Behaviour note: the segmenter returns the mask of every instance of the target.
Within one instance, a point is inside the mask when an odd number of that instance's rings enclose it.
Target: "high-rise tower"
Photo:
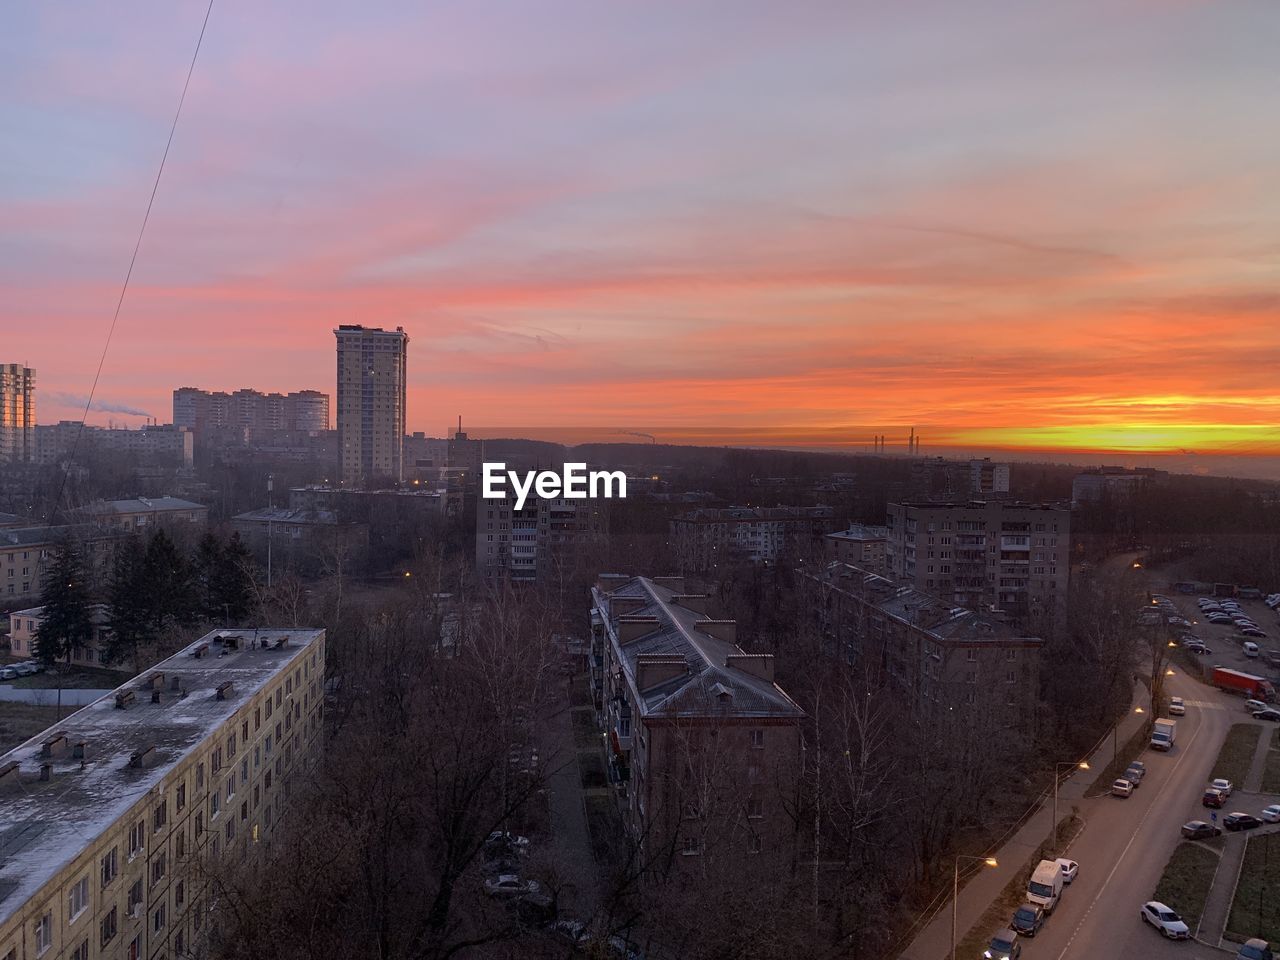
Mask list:
[[[20,364],[0,364],[0,462],[32,462],[35,458],[35,428],[36,424],[34,394],[35,371]]]
[[[389,478],[397,482],[403,480],[403,444],[406,421],[406,362],[408,337],[401,326],[392,331],[355,325],[340,325],[335,331],[337,346],[337,393],[336,416],[341,474],[344,483],[359,484],[376,477]]]

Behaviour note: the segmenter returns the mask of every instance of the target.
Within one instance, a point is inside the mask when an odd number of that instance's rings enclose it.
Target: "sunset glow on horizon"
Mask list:
[[[1270,0],[1240,2],[1227,18],[1213,4],[1148,0],[1028,6],[1008,0],[980,0],[959,20],[940,1],[903,8],[817,1],[786,14],[773,2],[602,5],[554,0],[539,5],[296,4],[216,6],[90,417],[96,423],[168,422],[173,388],[334,391],[334,329],[340,322],[403,328],[409,333],[409,429],[442,436],[454,423],[594,430],[619,442],[683,442],[857,448],[874,432],[923,435],[926,448],[1211,457],[1280,457],[1280,128],[1270,122],[1280,73],[1270,41],[1280,17]],[[11,147],[0,156],[0,360],[35,367],[40,423],[81,416],[205,6],[186,1],[134,11],[15,5],[0,13],[0,115]]]

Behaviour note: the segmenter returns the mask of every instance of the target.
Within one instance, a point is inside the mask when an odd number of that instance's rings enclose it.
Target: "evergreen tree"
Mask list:
[[[210,619],[225,617],[232,621],[239,621],[248,616],[253,606],[254,592],[252,555],[237,533],[233,533],[219,553],[216,571],[211,583],[211,598],[213,609],[210,613]]]
[[[147,592],[145,585],[145,549],[140,539],[135,535],[117,546],[108,590],[109,618],[109,630],[104,647],[104,660],[109,663],[117,663],[127,660],[136,661],[139,649],[155,644],[159,637],[153,632],[148,610]]]
[[[178,626],[188,626],[200,620],[200,608],[197,585],[192,566],[180,552],[164,530],[159,530],[150,539],[145,550],[144,565],[145,587],[149,614],[157,634],[162,634]]]
[[[84,563],[80,554],[69,541],[63,541],[56,547],[52,563],[44,583],[42,593],[42,618],[34,638],[34,651],[38,659],[49,665],[64,657],[69,663],[75,650],[86,648],[93,636],[92,604]]]

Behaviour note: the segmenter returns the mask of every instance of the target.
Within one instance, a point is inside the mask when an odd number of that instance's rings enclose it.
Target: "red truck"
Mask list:
[[[1244,694],[1249,697],[1271,703],[1275,698],[1275,690],[1271,683],[1264,678],[1227,668],[1215,667],[1212,676],[1212,683],[1220,689]]]

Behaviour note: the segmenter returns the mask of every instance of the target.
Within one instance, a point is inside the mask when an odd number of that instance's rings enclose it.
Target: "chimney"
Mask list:
[[[170,691],[177,692],[181,687],[181,679],[176,675],[170,678]]]
[[[637,616],[635,617],[620,617],[617,622],[617,634],[619,643],[625,644],[657,630],[660,624],[658,617],[654,616],[643,617]]]
[[[85,741],[81,741],[74,744],[72,755],[73,759],[81,760],[85,760],[87,755],[87,745]]]
[[[153,689],[151,692],[151,702],[154,704],[158,704],[162,702],[162,693],[161,689]]]
[[[283,649],[287,646],[290,638],[287,634],[275,640],[274,647],[277,649]]]
[[[700,619],[694,621],[693,627],[717,639],[730,643],[736,644],[736,620],[730,619]]]
[[[636,684],[639,691],[643,692],[668,681],[685,675],[688,671],[688,664],[683,657],[664,655],[648,655],[642,654],[636,658]]]
[[[115,693],[115,707],[118,709],[125,709],[133,703],[136,698],[134,692],[130,690],[125,690]]]
[[[165,676],[163,672],[156,672],[147,676],[142,685],[143,689],[157,690],[162,689]]]
[[[48,782],[51,778],[52,765],[49,763],[42,763],[40,766],[39,778],[41,782]]]
[[[652,582],[657,586],[663,587],[677,593],[682,593],[685,589],[685,578],[682,576],[662,576],[651,578]]]
[[[6,787],[12,784],[20,784],[19,769],[19,762],[15,760],[7,762],[0,767],[0,787]]]
[[[68,743],[65,733],[59,732],[51,736],[42,743],[41,753],[41,757],[47,759],[62,755],[65,751]]]
[[[209,649],[209,643],[202,643],[194,648],[191,655],[198,659],[207,653]]]
[[[622,596],[610,595],[609,600],[609,611],[611,616],[620,617],[634,612],[646,606],[650,601],[647,596]]]
[[[629,581],[632,578],[624,574],[607,573],[603,573],[597,576],[596,585],[596,589],[601,592],[608,593]]]
[[[774,683],[774,656],[770,654],[731,654],[726,656],[725,667],[742,671],[770,683]]]
[[[217,686],[216,691],[216,700],[227,700],[234,692],[234,682],[227,680]]]
[[[671,602],[691,611],[706,615],[709,611],[711,597],[707,594],[674,594],[671,598]]]
[[[151,765],[156,760],[154,744],[141,750],[136,751],[131,755],[128,765],[131,768],[143,768]]]

